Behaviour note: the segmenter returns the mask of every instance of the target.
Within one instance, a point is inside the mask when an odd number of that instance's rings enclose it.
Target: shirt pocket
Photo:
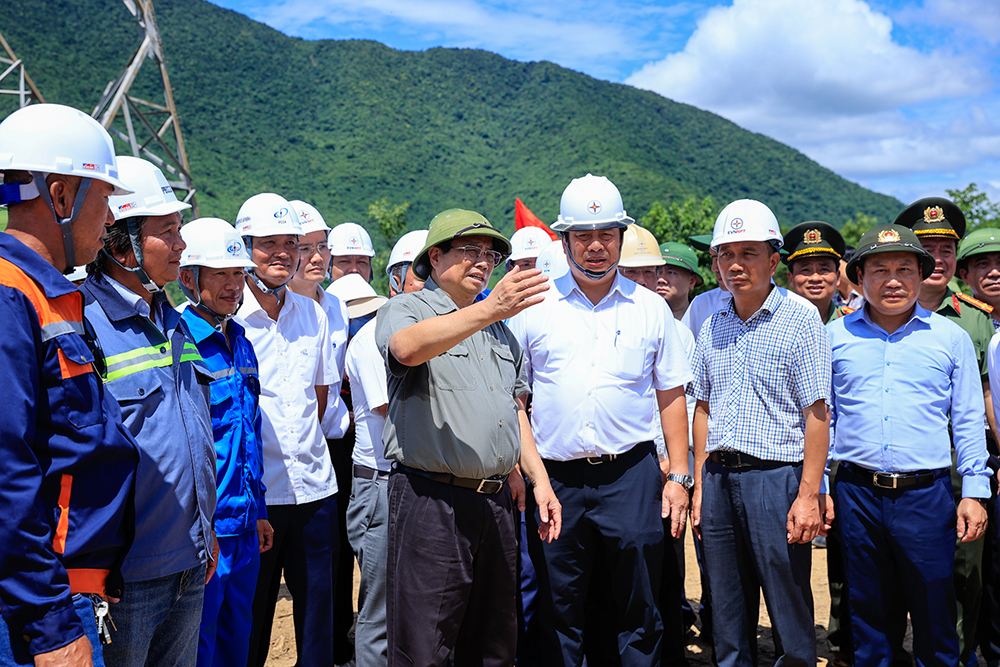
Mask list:
[[[637,337],[617,335],[615,341],[613,350],[609,357],[613,366],[608,370],[616,377],[626,380],[634,381],[639,379],[647,374],[647,360],[648,352],[641,339]]]
[[[148,401],[162,390],[159,368],[153,368],[133,373],[108,382],[108,386],[116,399],[125,408],[126,404]]]
[[[513,392],[517,377],[517,372],[514,357],[508,348],[503,346],[492,346],[493,358],[496,364],[501,384],[505,392],[509,394]]]
[[[211,412],[213,424],[227,424],[232,421],[232,417],[235,392],[233,385],[233,377],[229,376],[212,381],[209,387]]]
[[[298,354],[292,356],[299,365],[299,371],[301,379],[307,386],[316,385],[317,367],[319,350],[315,347],[301,348]]]
[[[470,391],[476,389],[477,383],[475,369],[467,347],[461,344],[453,347],[429,362],[429,367],[432,372],[432,377],[437,387],[443,390],[454,391]]]
[[[70,333],[55,337],[52,342],[56,347],[55,352],[58,362],[60,380],[51,389],[51,405],[55,408],[61,405],[65,410],[66,418],[73,427],[82,428],[104,423],[106,419],[102,401],[102,391],[99,379],[94,370],[94,355],[81,336],[74,333]],[[60,409],[53,409],[53,416],[62,413]]]

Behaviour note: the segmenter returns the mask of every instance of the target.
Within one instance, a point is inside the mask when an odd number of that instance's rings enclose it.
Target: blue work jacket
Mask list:
[[[214,517],[216,534],[220,537],[234,537],[255,529],[257,520],[268,518],[264,498],[262,441],[261,437],[260,384],[256,354],[241,325],[231,320],[226,324],[226,334],[219,332],[189,305],[183,312],[182,317],[213,379],[210,386],[212,423],[216,457],[216,481],[218,498]]]
[[[134,441],[122,425],[119,406],[105,390],[94,368],[95,356],[86,340],[82,293],[35,251],[8,234],[0,234],[0,318],[4,329],[0,341],[0,384],[3,388],[3,416],[0,420],[0,610],[14,637],[26,637],[31,655],[62,647],[83,635],[83,627],[71,601],[71,593],[105,593],[122,596],[121,565],[132,538],[133,518],[132,495],[139,456]]]
[[[135,496],[136,526],[134,542],[122,569],[126,582],[159,578],[198,566],[212,555],[212,518],[216,503],[214,442],[212,437],[208,384],[211,379],[194,343],[190,340],[179,313],[155,300],[161,318],[156,324],[143,314],[145,303],[126,289],[128,299],[105,275],[89,275],[82,288],[87,298],[85,312],[103,349],[106,361],[106,386],[119,403],[125,424],[139,445],[140,456]]]

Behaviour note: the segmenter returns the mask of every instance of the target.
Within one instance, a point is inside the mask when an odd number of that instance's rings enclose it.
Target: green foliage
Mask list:
[[[860,212],[856,212],[853,218],[846,221],[840,230],[846,244],[852,246],[857,246],[864,232],[878,224],[878,218]]]
[[[659,201],[654,202],[648,213],[637,221],[639,225],[649,230],[657,239],[659,243],[669,242],[680,242],[690,245],[689,237],[699,235],[712,234],[714,226],[714,222],[721,208],[716,206],[712,197],[708,196],[700,199],[692,195],[681,202],[672,202],[669,206],[665,206]],[[707,252],[696,250],[702,275],[705,281],[703,285],[695,290],[695,294],[715,288],[718,282],[710,269],[712,259]]]
[[[975,183],[970,183],[967,187],[961,190],[946,190],[949,197],[965,213],[967,224],[967,232],[982,227],[1000,227],[1000,205],[991,201],[987,194],[980,191]]]
[[[373,41],[308,41],[287,36],[241,15],[200,0],[161,0],[155,8],[202,215],[234,220],[240,204],[253,194],[269,191],[312,202],[331,224],[365,218],[369,203],[384,198],[412,203],[407,215],[415,228],[424,227],[436,212],[455,206],[479,211],[504,232],[512,232],[517,195],[544,220],[555,220],[562,190],[571,180],[588,172],[609,177],[620,188],[628,211],[648,211],[657,200],[671,202],[708,196],[720,204],[748,196],[765,202],[786,225],[809,219],[843,219],[860,210],[885,218],[901,209],[900,202],[846,181],[791,148],[704,111],[629,86],[598,80],[548,62],[515,62],[484,51],[436,48],[420,52],[394,50]],[[0,3],[0,26],[47,100],[92,110],[108,82],[117,77],[142,39],[142,31],[119,0],[34,0]],[[140,72],[132,96],[156,101],[160,95],[157,69],[148,61]],[[11,100],[0,100],[0,117],[13,110]]]
[[[0,207],[0,231],[4,231],[7,225],[8,215],[6,207]]]
[[[391,249],[401,236],[406,233],[407,225],[407,219],[406,214],[410,206],[409,201],[395,206],[390,202],[388,197],[383,197],[368,205],[368,216],[374,223],[386,247],[378,252],[372,260],[373,278],[372,284],[378,293],[389,297],[389,287],[388,278],[385,272]]]

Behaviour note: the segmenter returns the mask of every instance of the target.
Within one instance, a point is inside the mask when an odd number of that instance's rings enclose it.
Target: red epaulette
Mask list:
[[[992,306],[984,302],[974,298],[962,292],[958,292],[953,295],[953,304],[956,310],[960,312],[959,305],[959,301],[963,301],[981,310],[990,316],[993,310]]]
[[[841,309],[842,314],[845,315],[850,314],[858,310],[847,306],[842,306]]]

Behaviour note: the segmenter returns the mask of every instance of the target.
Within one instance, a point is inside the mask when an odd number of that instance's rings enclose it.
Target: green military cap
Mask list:
[[[916,201],[901,212],[897,217],[893,224],[901,225],[912,229],[918,238],[933,237],[944,237],[958,240],[964,236],[966,228],[966,219],[961,209],[948,199],[940,197],[928,197]]]
[[[666,265],[676,266],[690,271],[696,276],[696,286],[702,285],[704,280],[699,270],[697,256],[694,249],[682,243],[676,242],[665,242],[659,246],[662,257]]]
[[[846,247],[845,241],[837,229],[828,223],[819,221],[809,221],[797,225],[784,235],[783,249],[787,249],[788,255],[783,258],[784,263],[790,266],[793,261],[809,256],[821,255],[839,260],[844,254]]]
[[[443,211],[435,216],[430,223],[427,239],[423,248],[413,261],[412,267],[417,276],[424,280],[430,276],[431,268],[428,255],[430,248],[450,240],[466,236],[482,235],[492,237],[494,249],[506,256],[510,254],[512,247],[508,239],[491,225],[487,219],[477,212],[455,208]]]
[[[854,283],[858,284],[857,270],[867,257],[872,255],[891,252],[906,252],[918,255],[921,266],[921,276],[923,280],[931,275],[935,266],[935,259],[923,248],[913,230],[897,224],[886,224],[876,226],[868,230],[862,235],[854,255],[846,268],[847,277]]]
[[[712,238],[712,234],[705,234],[703,235],[693,235],[688,237],[689,242],[694,249],[709,253]]]
[[[996,228],[980,228],[971,232],[960,242],[958,250],[957,259],[960,267],[967,259],[973,256],[988,253],[1000,253],[1000,229]]]

